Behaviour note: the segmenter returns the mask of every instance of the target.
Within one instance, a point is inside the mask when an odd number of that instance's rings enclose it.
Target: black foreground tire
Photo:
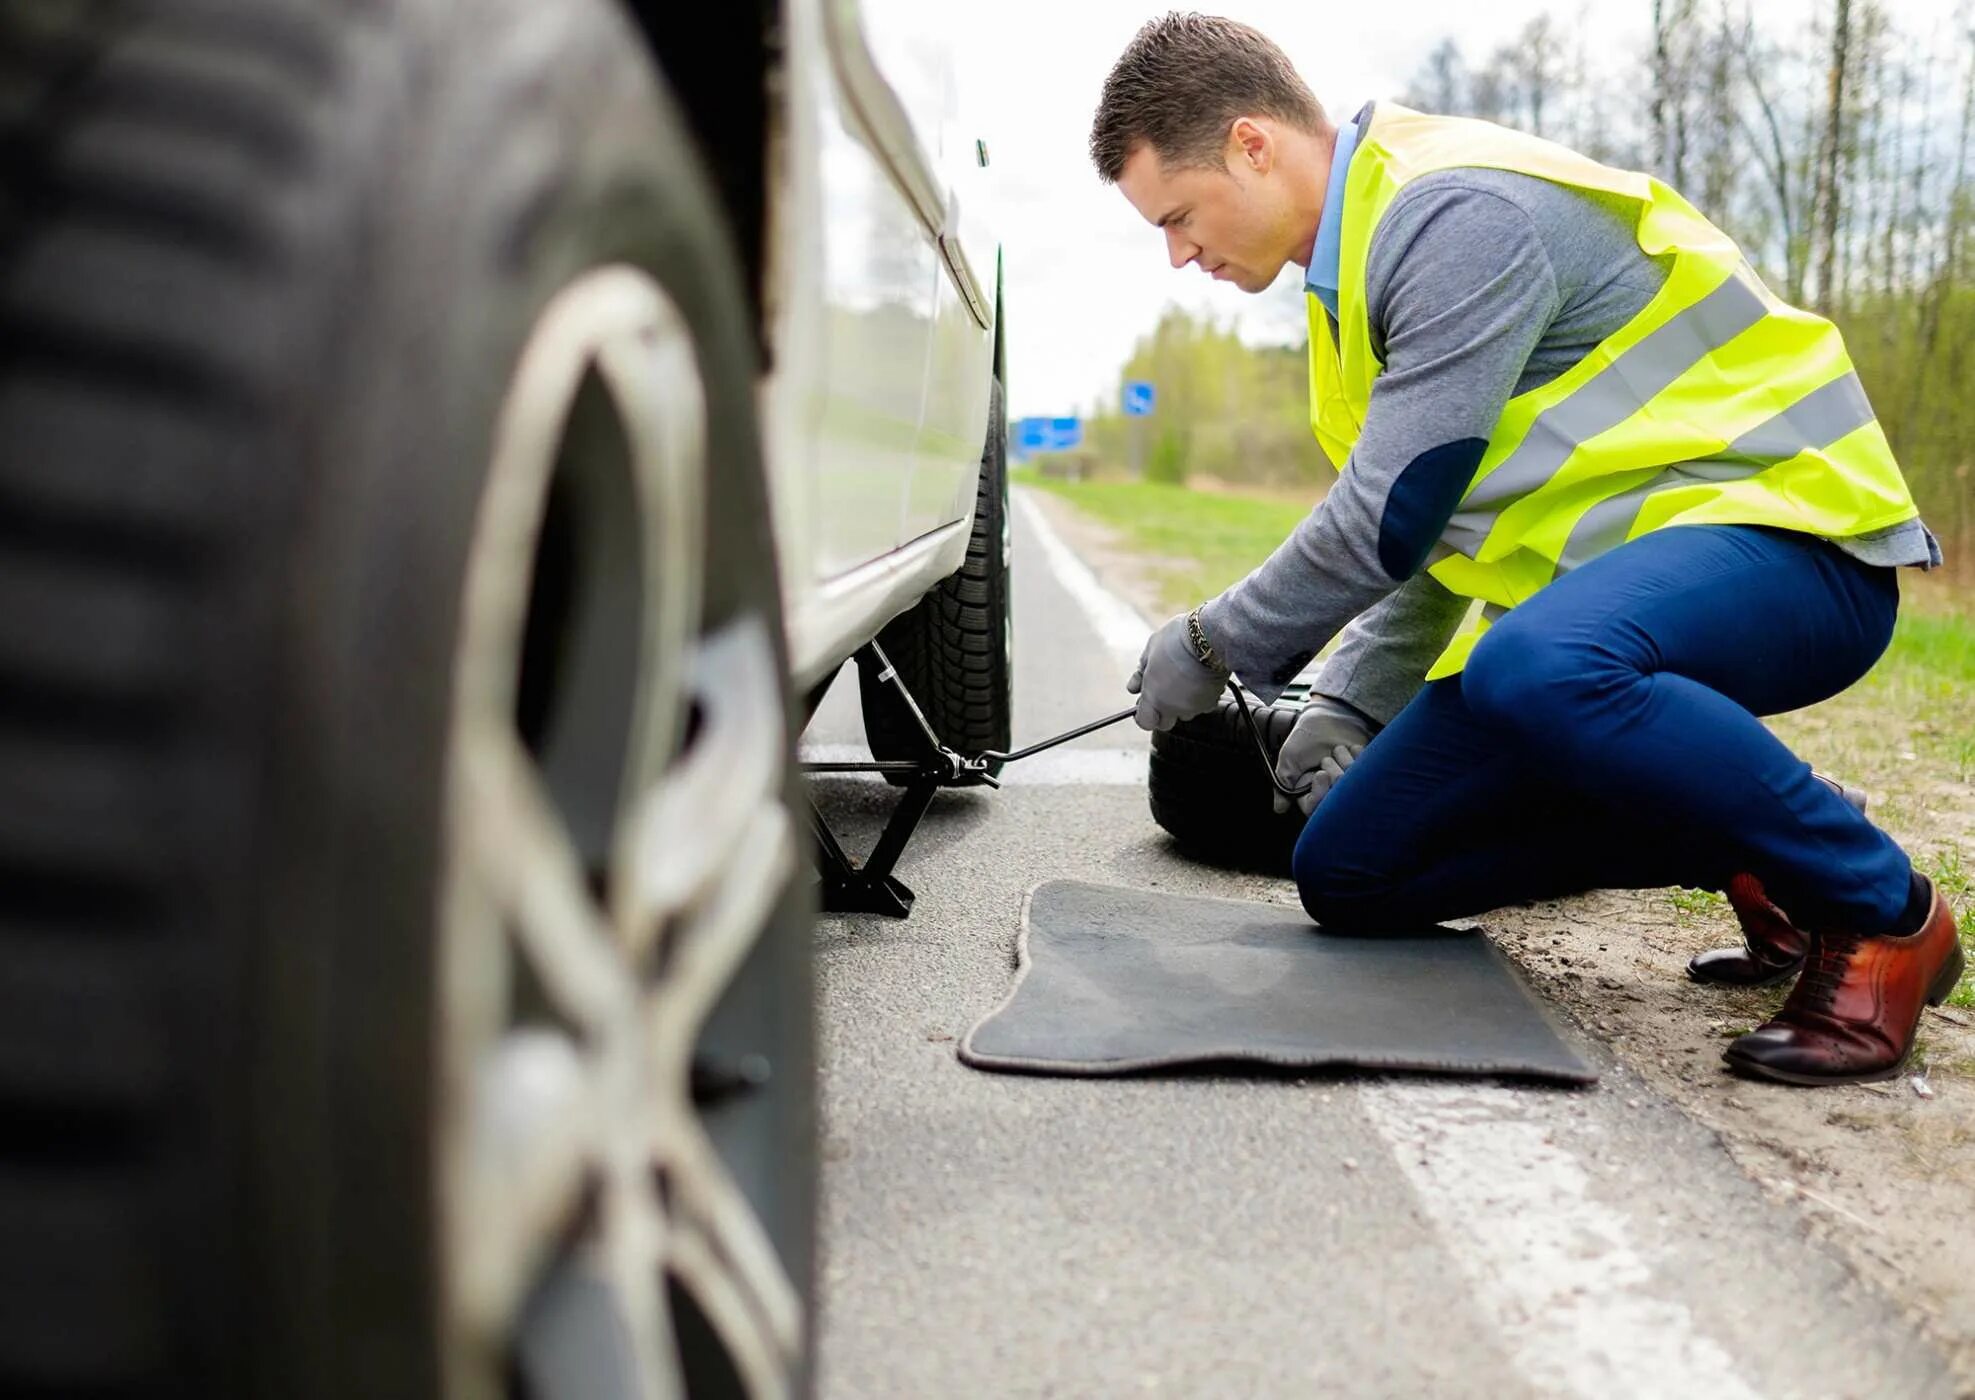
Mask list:
[[[683,1364],[695,1394],[733,1380],[806,1392],[814,1173],[808,884],[801,875],[793,722],[752,408],[754,372],[744,299],[712,195],[635,37],[603,0],[413,0],[343,7],[312,0],[0,1],[0,599],[0,1394],[320,1397],[615,1396],[624,1368]]]
[[[935,733],[949,747],[964,755],[1009,750],[1012,735],[1013,675],[1009,492],[1003,395],[998,379],[992,389],[988,428],[967,555],[962,567],[880,631],[878,640]],[[924,738],[894,691],[869,668],[859,666],[860,695],[865,733],[874,758],[884,761],[914,759],[924,752]],[[988,769],[998,776],[1001,764]]]
[[[1234,698],[1225,693],[1214,711],[1153,734],[1147,787],[1151,814],[1187,854],[1210,863],[1283,876],[1289,875],[1294,847],[1306,820],[1298,809],[1279,815],[1273,809],[1274,790]],[[1264,707],[1251,696],[1249,703],[1272,764],[1297,719],[1309,688],[1297,682],[1272,705]]]

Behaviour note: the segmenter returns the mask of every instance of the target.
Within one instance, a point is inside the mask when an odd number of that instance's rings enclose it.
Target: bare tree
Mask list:
[[[1907,193],[1909,178],[1905,163],[1906,130],[1908,105],[1912,90],[1913,70],[1909,63],[1901,61],[1898,66],[1898,79],[1893,134],[1888,216],[1885,227],[1881,285],[1889,299],[1899,285],[1897,254],[1902,232],[1903,198]],[[1888,316],[1886,324],[1890,335],[1892,318]]]
[[[1506,50],[1531,131],[1538,136],[1545,135],[1545,111],[1557,89],[1563,65],[1562,49],[1551,17],[1547,13],[1539,15],[1527,23],[1513,45]]]
[[[1840,173],[1851,40],[1851,0],[1834,0],[1834,18],[1827,75],[1825,116],[1819,148],[1813,206],[1813,227],[1817,241],[1818,290],[1817,309],[1829,315],[1837,300],[1836,262],[1842,194]]]
[[[1668,164],[1670,91],[1675,70],[1670,50],[1670,36],[1666,20],[1664,0],[1652,0],[1653,44],[1649,113],[1654,141],[1656,159],[1661,170],[1672,180],[1673,176]]]
[[[1855,73],[1846,154],[1847,170],[1846,187],[1859,192],[1857,216],[1845,220],[1840,278],[1841,302],[1851,304],[1856,288],[1869,294],[1873,286],[1872,263],[1879,221],[1884,213],[1882,162],[1886,116],[1888,21],[1881,0],[1859,0],[1852,66]]]
[[[1754,101],[1761,125],[1759,130],[1738,110],[1734,117],[1744,132],[1773,197],[1781,233],[1788,300],[1801,304],[1805,280],[1798,187],[1793,179],[1794,167],[1784,137],[1783,116],[1764,74],[1769,67],[1771,52],[1758,46],[1752,18],[1745,9],[1738,29],[1723,36],[1739,60],[1742,76]]]
[[[1975,210],[1971,209],[1972,195],[1968,183],[1971,137],[1975,137],[1975,28],[1970,28],[1964,34],[1969,62],[1963,89],[1963,98],[1954,177],[1947,205],[1946,260],[1950,274],[1957,283],[1963,280],[1962,258],[1969,221]]]
[[[1920,259],[1929,218],[1928,189],[1933,173],[1932,145],[1935,81],[1939,57],[1937,45],[1929,44],[1923,47],[1924,58],[1920,70],[1920,92],[1919,109],[1922,115],[1919,126],[1911,183],[1913,201],[1904,261],[1903,286],[1909,289],[1921,286]]]
[[[1740,100],[1735,61],[1734,38],[1725,4],[1718,21],[1705,42],[1701,104],[1701,201],[1704,212],[1717,219],[1724,217],[1734,194],[1742,163],[1736,129],[1729,117],[1738,110]]]
[[[1497,49],[1485,66],[1472,74],[1468,87],[1469,110],[1472,115],[1497,122],[1513,122],[1519,101],[1514,74],[1515,56],[1512,49],[1506,45]]]
[[[1950,294],[1958,280],[1965,227],[1970,212],[1967,179],[1971,134],[1975,132],[1975,62],[1971,62],[1964,87],[1954,170],[1943,212],[1943,227],[1936,243],[1934,266],[1921,299],[1918,344],[1909,392],[1906,420],[1912,422],[1922,400],[1927,373],[1939,352],[1943,313]],[[1965,37],[1975,43],[1975,30]]]
[[[1450,37],[1436,45],[1412,80],[1407,104],[1426,111],[1443,114],[1458,114],[1465,111],[1467,78],[1466,66],[1457,43]]]
[[[1688,150],[1688,109],[1692,62],[1691,34],[1694,25],[1696,0],[1652,0],[1653,35],[1652,90],[1650,113],[1657,166],[1670,184],[1680,188],[1685,185]]]

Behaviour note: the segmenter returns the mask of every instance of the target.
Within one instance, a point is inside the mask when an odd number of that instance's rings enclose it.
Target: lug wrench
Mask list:
[[[1013,762],[1132,717],[1137,710],[1134,706],[1013,752],[985,751],[976,759],[968,761],[970,766]],[[1277,780],[1274,764],[1268,756],[1266,744],[1252,713],[1245,692],[1231,677],[1226,684],[1235,697],[1246,727],[1253,739],[1257,752],[1272,785],[1278,793],[1294,801],[1311,791],[1308,783],[1292,789]]]

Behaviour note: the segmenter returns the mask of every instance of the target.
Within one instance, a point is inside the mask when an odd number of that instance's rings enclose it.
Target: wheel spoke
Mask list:
[[[690,1062],[695,1039],[798,863],[795,830],[785,808],[777,804],[758,809],[745,837],[755,865],[749,870],[730,869],[703,907],[674,931],[667,975],[651,995],[647,1011],[649,1054],[657,1077],[661,1118],[657,1148],[671,1184],[671,1225],[675,1233],[674,1264],[707,1309],[737,1359],[773,1375],[800,1351],[802,1321],[800,1300],[758,1218],[726,1169],[690,1102]]]
[[[765,808],[780,809],[785,760],[784,719],[772,645],[759,620],[748,620],[704,639],[693,670],[702,714],[701,729],[692,746],[634,810],[615,862],[611,904],[618,935],[634,963],[645,959],[670,923],[704,901],[734,870],[758,859],[747,830]]]
[[[664,1107],[691,1116],[690,1075],[693,1044],[739,964],[744,960],[796,863],[793,821],[780,806],[761,809],[747,831],[751,868],[731,870],[711,900],[674,930],[666,976],[648,993],[645,1032],[649,1062],[666,1098]]]
[[[701,1129],[697,1125],[668,1145],[666,1156],[673,1186],[671,1260],[674,1270],[698,1298],[738,1365],[751,1376],[774,1377],[786,1373],[802,1347],[803,1323],[800,1299],[761,1223]],[[771,1379],[760,1393],[774,1393]]]
[[[615,955],[607,929],[589,892],[576,851],[528,753],[513,732],[491,726],[462,739],[470,813],[481,876],[508,914],[515,940],[556,1008],[587,1034],[603,1035],[614,1020],[622,1020],[636,1000],[632,983]]]
[[[472,1139],[465,1144],[469,1159],[454,1206],[460,1259],[459,1283],[463,1318],[481,1338],[497,1338],[521,1303],[532,1274],[553,1249],[555,1239],[578,1209],[599,1115],[578,1052],[567,1038],[543,1028],[510,1033],[478,1070],[470,1101]]]
[[[694,1297],[724,1342],[749,1395],[764,1400],[788,1395],[787,1375],[800,1334],[781,1338],[766,1316],[774,1301],[744,1287],[745,1271],[727,1266],[715,1244],[695,1227],[675,1220],[670,1256],[672,1270]]]
[[[669,1243],[670,1228],[656,1202],[648,1156],[639,1143],[618,1158],[613,1167],[614,1186],[606,1205],[600,1261],[622,1314],[639,1378],[641,1400],[674,1400],[687,1394],[662,1281],[662,1260]]]
[[[677,751],[691,639],[701,619],[706,467],[705,394],[690,333],[670,300],[648,298],[627,309],[636,317],[635,333],[609,339],[598,350],[596,365],[620,410],[639,496],[646,507],[644,655],[640,669],[639,718],[627,771],[627,793],[638,793],[661,773]]]

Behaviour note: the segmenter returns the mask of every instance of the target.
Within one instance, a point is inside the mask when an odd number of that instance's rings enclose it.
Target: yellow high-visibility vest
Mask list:
[[[1481,604],[1428,672],[1429,680],[1458,672],[1489,623],[1565,572],[1630,539],[1673,524],[1765,524],[1837,539],[1857,536],[1914,518],[1917,509],[1834,324],[1785,303],[1764,285],[1733,242],[1672,189],[1648,175],[1609,168],[1556,144],[1478,120],[1429,116],[1383,101],[1375,105],[1348,167],[1343,201],[1336,333],[1315,294],[1309,296],[1312,426],[1325,453],[1341,472],[1359,435],[1381,364],[1374,352],[1366,305],[1366,257],[1379,220],[1406,182],[1457,165],[1503,169],[1637,201],[1636,239],[1648,256],[1672,255],[1671,275],[1646,307],[1559,378],[1508,400],[1457,510],[1430,557],[1428,571],[1449,590]]]

